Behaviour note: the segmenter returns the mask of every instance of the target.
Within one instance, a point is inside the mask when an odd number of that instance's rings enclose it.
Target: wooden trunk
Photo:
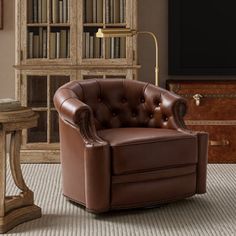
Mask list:
[[[209,133],[209,163],[236,163],[236,81],[231,80],[229,81],[187,81],[169,80],[167,83],[167,89],[187,99],[188,105],[188,109],[185,118],[186,125],[193,130],[205,131]]]

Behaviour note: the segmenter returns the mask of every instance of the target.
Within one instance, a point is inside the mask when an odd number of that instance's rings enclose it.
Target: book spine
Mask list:
[[[33,58],[33,34],[34,36],[33,32],[29,32],[28,35],[29,35],[28,44],[28,53],[29,51],[28,56],[29,58]]]
[[[115,0],[114,3],[114,23],[119,23],[120,21],[120,0]]]
[[[94,40],[95,40],[94,45],[94,58],[99,58],[100,56],[100,38],[95,37]]]
[[[60,58],[60,43],[61,45],[60,39],[60,35],[61,33],[60,32],[56,32],[56,58]]]
[[[58,6],[58,0],[52,0],[52,22],[54,23],[58,23],[58,9],[59,11]]]
[[[87,33],[83,32],[82,39],[82,46],[83,44],[82,49],[82,58],[86,58],[86,34]]]
[[[84,33],[86,34],[86,58],[89,58],[89,54],[90,44],[90,36],[89,32]]]
[[[89,41],[90,39],[89,44],[89,58],[94,58],[94,37],[92,36],[90,36],[90,37]]]
[[[60,37],[61,35],[60,42],[60,58],[66,58],[67,56],[67,46],[66,48],[67,42],[67,30],[61,30],[61,32]]]
[[[97,21],[97,0],[93,0],[93,23],[96,23]]]
[[[42,23],[46,23],[47,21],[47,0],[42,0]]]
[[[111,38],[106,38],[108,39],[104,39],[106,40],[105,43],[105,55],[106,53],[105,57],[109,59],[111,56]]]
[[[87,0],[86,3],[86,23],[92,23],[93,21],[93,0]]]
[[[124,0],[120,0],[120,22],[123,23],[124,23]]]
[[[42,23],[42,0],[38,0],[38,23]]]
[[[68,22],[68,18],[67,13],[68,13],[67,4],[68,3],[67,0],[63,0],[63,23],[67,23]]]
[[[28,0],[27,3],[27,17],[28,23],[33,23],[33,1],[32,0]]]
[[[106,1],[105,4],[105,21],[106,23],[110,23],[110,0],[104,0]]]
[[[114,51],[115,47],[115,39],[113,36],[111,39],[111,45],[110,49],[111,47],[110,51],[111,53],[110,58],[113,59],[115,58],[115,49]]]
[[[61,0],[59,2],[59,23],[63,23],[63,1]]]
[[[47,58],[47,30],[45,29],[43,29],[43,58]]]
[[[114,23],[114,0],[110,0],[110,23]]]
[[[121,39],[120,37],[120,58],[125,58],[126,56],[126,38],[122,37]]]
[[[39,29],[39,58],[42,58],[43,56],[43,29],[41,26]]]
[[[56,34],[55,32],[51,32],[50,35],[50,58],[55,59],[56,57]]]
[[[38,23],[38,0],[33,0],[33,21],[34,23]]]
[[[39,58],[39,35],[34,35],[33,38],[33,55],[34,53],[33,58]]]
[[[97,23],[102,23],[103,21],[103,0],[97,0]]]
[[[114,58],[119,58],[120,56],[120,38],[115,38],[114,44],[115,42],[114,48],[115,52],[114,53]]]
[[[70,44],[71,46],[71,42],[70,38],[71,38],[70,34],[70,30],[67,30],[67,58],[70,58],[70,51],[71,47]]]

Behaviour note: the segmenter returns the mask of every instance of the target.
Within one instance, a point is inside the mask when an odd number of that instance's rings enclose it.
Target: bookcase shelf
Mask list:
[[[95,37],[99,28],[137,28],[137,0],[23,0],[16,0],[16,22],[18,22],[16,29],[16,65],[14,66],[16,70],[16,97],[21,101],[22,105],[32,107],[33,110],[39,113],[39,117],[38,126],[23,132],[21,152],[21,161],[35,163],[40,162],[59,162],[59,137],[58,116],[53,103],[53,97],[57,89],[64,84],[70,81],[97,78],[110,79],[117,78],[136,79],[137,69],[139,69],[136,58],[136,38],[112,38],[100,39]]]

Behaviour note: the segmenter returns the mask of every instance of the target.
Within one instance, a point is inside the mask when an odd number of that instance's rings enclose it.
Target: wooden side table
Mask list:
[[[21,137],[22,129],[26,129],[31,128],[36,126],[37,124],[38,115],[29,108],[19,106],[15,111],[0,112],[0,233],[4,233],[8,231],[17,225],[27,221],[35,219],[41,217],[41,208],[35,205],[34,204],[34,196],[32,191],[26,185],[22,175],[20,164],[20,155]],[[15,196],[6,196],[6,134],[11,134],[10,146],[9,155],[9,159],[10,167],[14,182],[18,188],[22,191],[19,195]]]

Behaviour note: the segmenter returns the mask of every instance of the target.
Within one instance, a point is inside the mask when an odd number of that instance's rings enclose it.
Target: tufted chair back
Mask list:
[[[173,115],[176,115],[180,112],[171,110],[174,107],[182,108],[180,103],[179,106],[171,106],[169,105],[175,101],[174,96],[165,90],[150,84],[137,81],[122,79],[90,79],[92,80],[74,81],[66,84],[59,89],[57,97],[61,100],[65,100],[71,98],[76,98],[88,106],[92,110],[95,126],[97,130],[103,129],[127,127],[139,127],[162,128],[173,128],[175,127]],[[180,100],[176,95],[176,102],[185,103],[185,100]]]

